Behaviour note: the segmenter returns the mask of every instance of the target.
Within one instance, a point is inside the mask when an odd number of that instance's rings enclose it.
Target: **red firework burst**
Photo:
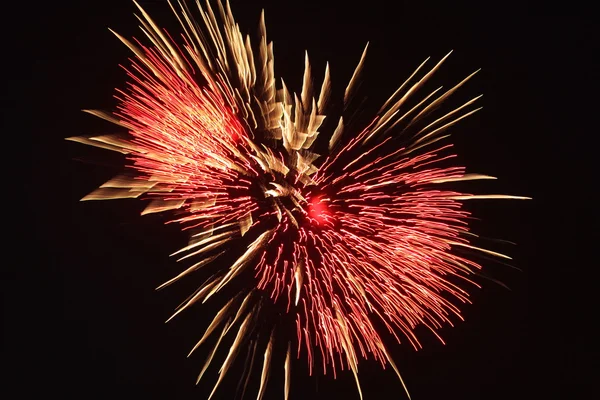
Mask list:
[[[260,342],[255,339],[264,303],[280,305],[285,311],[277,324],[296,326],[296,337],[282,340],[287,345],[285,397],[289,394],[291,358],[306,355],[311,373],[316,363],[325,373],[351,369],[358,385],[358,360],[372,358],[397,370],[373,321],[379,320],[399,342],[403,336],[416,348],[420,347],[414,329],[423,324],[433,332],[461,312],[453,301],[468,302],[468,293],[456,283],[460,280],[474,284],[468,277],[481,266],[453,251],[459,247],[507,257],[472,245],[461,201],[482,198],[524,198],[504,195],[473,195],[448,190],[449,182],[494,178],[484,175],[466,174],[464,168],[443,166],[453,158],[449,145],[438,145],[452,125],[479,110],[470,108],[479,96],[432,119],[431,114],[474,74],[444,93],[436,90],[414,102],[415,93],[428,81],[447,56],[423,74],[424,61],[407,81],[392,95],[369,124],[356,135],[341,115],[326,145],[328,154],[322,158],[315,149],[328,108],[330,86],[328,66],[317,96],[307,55],[301,94],[291,94],[284,84],[277,90],[274,77],[272,44],[267,42],[263,17],[258,46],[242,36],[229,7],[218,3],[218,14],[209,6],[199,7],[201,27],[185,4],[175,13],[184,30],[180,47],[141,10],[143,29],[152,45],[134,44],[117,35],[137,56],[128,69],[129,88],[118,92],[120,104],[115,114],[87,111],[128,129],[128,135],[69,139],[127,154],[135,175],[114,178],[83,199],[88,200],[144,197],[152,200],[142,214],[171,211],[176,221],[192,232],[190,244],[173,254],[198,260],[161,288],[206,265],[231,250],[236,242],[248,246],[227,269],[218,270],[177,310],[176,315],[198,301],[205,302],[235,279],[247,276],[245,289],[227,301],[194,349],[215,333],[219,338],[200,375],[204,373],[231,328],[237,329],[213,393],[240,351],[242,343],[253,343],[252,355]],[[264,394],[276,336],[274,328],[265,348],[259,398]],[[345,105],[351,98],[366,55],[366,48],[344,95]]]

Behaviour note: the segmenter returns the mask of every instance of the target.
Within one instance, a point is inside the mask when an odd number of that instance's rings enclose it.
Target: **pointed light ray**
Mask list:
[[[145,190],[132,190],[113,188],[98,188],[91,193],[83,197],[80,201],[100,200],[123,199],[131,199],[140,197],[141,195],[145,193]]]
[[[467,248],[479,251],[498,257],[508,259],[512,259],[512,258],[506,255],[500,253],[474,246],[459,242],[451,241],[446,242],[451,245],[464,247]]]
[[[480,95],[470,100],[461,106],[449,112],[443,116],[434,121],[420,130],[415,136],[416,137],[423,132],[432,127],[442,122],[451,116],[472,104],[476,101],[482,97],[482,95]]]
[[[205,12],[199,0],[196,0],[196,4],[204,21],[206,27],[210,37],[215,50],[217,51],[216,60],[218,62],[222,62],[221,68],[228,68],[228,64],[227,59],[225,56],[225,46],[222,39],[219,28],[216,23],[216,19],[213,12],[209,2],[206,2],[206,5],[208,12]]]
[[[208,398],[210,400],[229,369],[239,350],[239,347],[246,333],[249,324],[254,314],[255,308],[254,310],[250,311],[240,326],[238,330],[236,337],[229,350],[228,354],[219,371],[219,377]]]
[[[456,85],[447,91],[441,96],[426,107],[413,118],[406,128],[411,126],[440,105],[449,97],[462,86],[481,70],[480,68],[465,78],[460,82]],[[481,95],[467,103],[468,104],[483,96]],[[438,122],[435,120],[434,124]]]
[[[99,110],[83,109],[82,111],[86,113],[90,114],[119,126],[129,129],[133,128],[132,127],[131,125],[114,117],[114,116],[109,113]]]
[[[224,250],[216,255],[206,258],[194,264],[173,278],[165,282],[156,288],[155,290],[159,290],[165,287],[170,285],[185,276],[192,272],[197,270],[210,263],[220,256],[226,252]]]
[[[262,400],[264,395],[266,386],[269,376],[270,367],[272,352],[274,337],[274,329],[270,336],[270,338],[267,347],[265,351],[262,370],[261,375],[260,385],[257,397],[257,400]]]
[[[190,250],[207,244],[211,242],[217,241],[222,238],[230,236],[237,231],[231,230],[233,231],[228,231],[212,236],[210,236],[197,242],[191,244],[171,254],[173,256]]]
[[[142,13],[144,18],[150,25],[153,30],[156,34],[161,39],[163,44],[167,47],[173,60],[177,61],[177,66],[183,70],[187,69],[186,65],[181,58],[179,52],[175,51],[171,44],[170,40],[165,37],[162,31],[154,22],[151,18],[139,4],[134,0],[133,1],[134,3]]]
[[[421,63],[415,70],[390,97],[379,110],[377,114],[380,114],[388,107],[391,102],[396,96],[396,95],[402,91],[402,90],[408,83],[418,72],[428,61],[431,58],[429,57]]]
[[[287,350],[286,355],[284,367],[285,376],[284,391],[284,400],[289,400],[289,396],[291,383],[291,342],[288,342]]]
[[[359,62],[346,88],[344,95],[344,105],[347,105],[350,99],[351,94],[352,95],[356,88],[358,78],[363,68],[364,63],[369,43],[367,43],[364,49]]]
[[[222,240],[217,241],[213,243],[207,244],[205,243],[206,245],[200,249],[192,253],[186,255],[178,259],[177,261],[181,261],[190,258],[217,248],[233,239],[231,236],[229,236]]]
[[[187,41],[187,43],[193,46],[195,51],[197,52],[198,50],[197,48],[190,32],[184,23],[180,15],[175,8],[172,2],[172,0],[167,0],[167,2],[173,14],[177,19],[180,24],[181,27],[184,31]],[[185,10],[183,6],[179,0],[178,3],[183,14],[185,17]]]
[[[495,180],[498,178],[491,176],[479,174],[466,174],[464,175],[459,177],[445,178],[432,180],[429,182],[437,184],[443,183],[463,181],[476,180]]]
[[[196,21],[191,18],[192,13],[188,7],[185,0],[182,2],[178,0],[181,10],[181,14],[186,21],[187,25],[194,36],[195,40],[191,40],[192,45],[196,53],[199,47],[202,52],[202,58],[198,57],[197,60],[200,61],[199,66],[203,66],[202,70],[206,71],[204,75],[208,75],[213,72],[214,66],[208,50],[206,47],[207,42],[205,37]]]
[[[247,34],[245,44],[250,71],[251,81],[248,85],[253,86],[256,84],[257,75],[256,68],[256,64],[254,60],[254,55],[251,43],[250,38]],[[229,1],[228,3],[228,7],[229,5]]]
[[[123,149],[128,151],[128,153],[134,152],[142,154],[146,154],[150,157],[151,156],[150,152],[145,150],[139,146],[128,142],[122,138],[121,138],[116,135],[103,135],[99,136],[95,136],[88,138],[95,143],[100,143],[112,146],[120,147]],[[99,144],[92,144],[92,146],[97,145]]]
[[[251,339],[250,340],[246,357],[244,364],[244,370],[240,376],[244,379],[239,379],[236,389],[236,394],[240,392],[240,388],[244,383],[242,393],[240,397],[242,399],[244,399],[244,395],[246,390],[246,385],[251,374],[253,365],[255,351],[257,346],[257,340]]]
[[[447,55],[442,58],[437,64],[416,83],[387,111],[377,124],[376,128],[381,125],[386,124],[390,119],[394,112],[402,106],[408,98],[420,88],[439,68],[450,55],[452,52],[451,50]],[[364,144],[374,135],[370,135],[363,140],[363,145]]]
[[[455,196],[449,196],[445,198],[456,200],[458,200],[465,201],[463,200],[482,199],[507,199],[526,200],[530,200],[533,198],[523,196],[503,195],[459,195]]]
[[[144,189],[148,190],[154,188],[157,182],[151,182],[140,180],[133,179],[127,176],[121,175],[109,180],[100,186],[100,188],[116,188],[139,189]]]
[[[176,200],[155,200],[150,203],[141,213],[141,215],[145,215],[153,213],[158,213],[181,208],[185,204],[185,200],[178,199]]]
[[[230,308],[237,298],[237,296],[233,298],[216,314],[211,323],[207,328],[205,332],[202,337],[191,350],[188,354],[188,357],[204,342],[225,318]],[[223,330],[223,336],[228,332],[228,330],[235,321],[230,320],[231,324]]]
[[[344,349],[346,353],[346,358],[352,372],[353,373],[359,394],[361,400],[363,400],[363,396],[358,375],[358,367],[356,357],[354,353],[354,347],[351,342],[350,335],[347,322],[342,316],[337,306],[334,304],[336,315],[336,319],[340,328],[342,332],[341,337],[341,344]]]
[[[169,50],[165,45],[162,40],[156,33],[150,24],[143,18],[137,15],[135,15],[138,20],[142,25],[140,28],[142,32],[154,46],[155,49],[161,54],[162,58],[166,59],[169,64],[180,74],[181,72],[176,64],[170,59],[169,55]]]
[[[100,142],[93,141],[91,138],[79,137],[69,137],[64,140],[67,140],[104,149],[117,152],[124,154],[128,154],[132,151],[130,151],[121,147],[111,145]]]
[[[205,298],[203,302],[207,301],[209,298],[222,288],[234,277],[241,272],[241,270],[246,264],[255,254],[260,247],[268,238],[272,234],[272,230],[269,230],[260,235],[253,243],[249,245],[247,251],[235,261],[230,268],[228,273],[221,279],[219,283]]]
[[[205,286],[211,286],[215,284],[215,275],[213,274],[200,285],[199,284],[198,288],[175,308],[175,310],[177,310],[182,307],[189,301],[195,297],[199,292],[203,291]]]
[[[245,311],[248,305],[249,301],[251,297],[254,293],[254,291],[250,291],[246,296],[240,305],[234,317],[230,326],[230,328],[234,325],[243,314]]]
[[[294,278],[296,291],[294,304],[297,306],[299,301],[302,287],[303,280],[302,263],[301,261],[296,267],[294,273]]]
[[[360,399],[363,400],[363,396],[362,391],[360,384],[360,382],[358,376],[358,372],[356,368],[352,367],[351,366],[351,370],[355,379],[356,384]]]
[[[212,350],[207,358],[203,367],[197,378],[196,383],[197,384],[200,382],[204,374],[210,365],[220,345],[221,341],[225,335],[227,330],[229,326],[229,322],[227,322],[224,326],[221,334],[217,340],[216,344],[213,346]]]
[[[109,31],[112,33],[124,44],[136,55],[137,59],[143,63],[149,70],[151,70],[156,77],[164,81],[165,78],[163,74],[157,69],[153,63],[149,61],[145,54],[129,41],[122,36],[116,32],[109,28]],[[91,114],[94,110],[84,111]],[[119,122],[118,125],[122,125]],[[100,118],[107,119],[102,117]]]
[[[383,344],[381,344],[380,348],[381,350],[384,354],[386,359],[390,364],[394,370],[400,381],[407,396],[409,400],[411,400],[411,397],[407,387],[395,363],[392,358]]]
[[[322,113],[326,106],[330,95],[331,88],[329,63],[327,63],[326,66],[324,77],[321,88],[318,101],[317,106],[319,113]]]
[[[417,144],[434,135],[444,131],[455,124],[459,121],[468,117],[482,109],[482,106],[469,112],[457,118],[430,132],[418,139],[416,139],[414,143]],[[421,134],[424,131],[418,131],[417,136]]]
[[[411,146],[402,152],[402,155],[406,155],[405,156],[423,148],[430,146],[432,144],[447,138],[451,136],[449,134],[433,138],[428,141],[417,146]]]
[[[192,238],[196,237],[200,237],[208,234],[212,235],[214,232],[233,226],[237,225],[234,221],[233,223],[228,223],[210,227],[210,228],[194,234],[191,236]],[[175,254],[177,253],[172,253],[171,256]]]
[[[206,294],[207,291],[217,284],[218,280],[214,280],[209,283],[205,283],[200,289],[178,308],[174,314],[165,321],[165,324],[169,322],[176,316],[195,303]]]
[[[343,117],[340,117],[337,127],[334,132],[330,139],[328,147],[331,151],[341,136],[344,128]]]
[[[308,52],[305,52],[305,69],[303,79],[301,97],[302,106],[306,112],[308,109],[312,93],[311,71],[309,59]]]
[[[393,113],[385,123],[379,124],[373,131],[370,136],[374,135],[379,131],[384,128],[386,133],[392,130],[401,122],[420,107],[439,91],[441,87],[431,93],[422,100],[416,105],[405,113],[399,118],[398,118],[388,127],[386,127],[387,123],[391,122],[396,114],[399,110]],[[406,126],[405,128],[402,130],[406,130]]]

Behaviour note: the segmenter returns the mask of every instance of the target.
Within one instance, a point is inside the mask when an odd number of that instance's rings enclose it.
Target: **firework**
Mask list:
[[[129,133],[68,139],[127,154],[130,172],[107,182],[82,200],[141,198],[150,200],[142,214],[166,212],[192,236],[188,245],[173,254],[189,263],[182,272],[158,288],[164,287],[203,267],[213,273],[172,315],[223,292],[233,281],[243,281],[237,294],[228,297],[192,352],[211,337],[217,338],[198,379],[216,359],[218,346],[230,346],[221,364],[213,394],[238,355],[246,351],[250,366],[264,354],[261,368],[247,368],[247,374],[260,369],[259,399],[264,395],[276,345],[288,350],[279,364],[285,371],[285,399],[289,396],[292,359],[305,358],[311,374],[317,368],[336,377],[340,370],[352,371],[360,394],[358,374],[360,359],[372,358],[399,373],[382,340],[384,334],[420,347],[413,330],[421,324],[433,332],[461,314],[457,304],[468,302],[468,294],[459,281],[475,285],[468,277],[482,267],[454,250],[464,248],[501,257],[509,257],[473,246],[462,201],[485,198],[524,198],[504,195],[474,195],[449,190],[450,182],[496,178],[466,173],[464,167],[446,166],[454,156],[443,142],[450,127],[478,110],[475,97],[454,109],[439,113],[440,105],[473,76],[475,72],[445,92],[440,88],[417,98],[417,94],[449,55],[427,68],[427,59],[392,95],[365,127],[346,125],[347,114],[327,115],[331,101],[329,66],[325,67],[323,80],[316,85],[307,54],[301,93],[290,92],[284,82],[276,83],[272,42],[268,42],[263,14],[257,44],[242,35],[228,4],[200,5],[193,12],[183,3],[171,6],[182,27],[181,40],[174,40],[138,6],[148,46],[114,34],[136,54],[128,69],[129,87],[119,92],[117,112],[85,111],[124,127]],[[345,111],[353,96],[366,54],[366,47],[342,98]],[[242,249],[229,267],[222,269],[214,261]],[[373,323],[378,320],[388,332],[379,332]],[[258,338],[267,326],[269,339]],[[276,317],[264,315],[276,307]]]

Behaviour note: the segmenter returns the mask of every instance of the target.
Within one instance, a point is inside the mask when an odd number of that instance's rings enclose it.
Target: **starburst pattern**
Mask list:
[[[448,56],[427,70],[423,62],[384,105],[366,127],[347,126],[343,116],[328,115],[331,100],[329,66],[320,85],[315,85],[307,54],[301,93],[291,93],[283,82],[277,89],[274,72],[273,44],[267,42],[264,14],[261,18],[258,45],[242,35],[228,4],[198,6],[199,20],[184,2],[173,10],[183,28],[182,40],[176,41],[154,23],[140,6],[142,29],[150,44],[134,43],[116,34],[136,55],[127,71],[131,82],[126,90],[118,91],[119,109],[114,113],[86,110],[125,128],[129,134],[73,138],[69,139],[127,154],[132,173],[114,178],[82,200],[93,200],[143,197],[150,200],[143,214],[169,211],[191,235],[191,243],[175,253],[181,260],[193,260],[191,265],[160,287],[165,287],[243,245],[244,249],[228,268],[219,268],[179,307],[174,316],[197,302],[205,302],[242,276],[246,287],[224,304],[192,352],[214,334],[218,339],[200,374],[201,378],[221,346],[229,341],[229,352],[222,362],[214,392],[246,343],[253,364],[258,346],[265,346],[258,399],[264,394],[276,343],[288,347],[285,359],[285,398],[289,396],[292,358],[306,357],[311,372],[317,367],[335,376],[340,369],[349,369],[355,376],[359,393],[358,366],[360,359],[372,358],[397,370],[373,321],[379,320],[398,341],[405,339],[417,349],[420,345],[413,331],[421,324],[433,332],[461,313],[456,304],[468,302],[468,293],[458,282],[475,283],[469,278],[481,265],[455,252],[459,247],[507,258],[507,256],[473,246],[462,201],[483,198],[525,198],[516,196],[463,194],[447,189],[450,182],[494,178],[489,176],[466,173],[464,167],[446,166],[453,157],[449,145],[441,143],[455,123],[479,110],[472,107],[480,95],[451,110],[436,114],[444,101],[471,78],[475,72],[445,92],[440,88],[416,99],[416,95]],[[265,303],[280,305],[283,311],[266,342],[257,339]],[[365,59],[366,48],[343,96],[344,110],[352,100]],[[323,146],[326,156],[315,153],[326,116],[335,121]],[[277,326],[293,325],[296,337],[277,337]]]

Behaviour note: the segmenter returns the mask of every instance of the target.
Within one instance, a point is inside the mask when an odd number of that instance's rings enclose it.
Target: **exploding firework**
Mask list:
[[[475,72],[445,92],[439,88],[415,100],[416,94],[449,56],[426,69],[427,60],[397,89],[370,121],[361,127],[346,124],[347,114],[329,115],[332,102],[329,67],[325,67],[323,81],[316,85],[307,55],[301,93],[291,93],[283,82],[276,84],[272,43],[268,43],[263,14],[257,44],[242,35],[228,4],[217,3],[215,12],[209,3],[194,12],[182,3],[172,8],[182,27],[182,39],[176,42],[139,7],[143,32],[149,41],[149,46],[115,35],[136,54],[127,71],[130,81],[127,90],[118,91],[119,109],[113,113],[85,110],[125,128],[128,134],[72,138],[68,139],[126,154],[130,162],[128,174],[110,180],[82,200],[141,198],[150,200],[142,214],[167,212],[191,234],[190,243],[173,255],[190,262],[183,271],[159,287],[165,287],[203,267],[210,277],[176,311],[174,316],[196,303],[208,301],[236,281],[237,292],[223,300],[223,306],[192,351],[210,339],[217,338],[198,380],[216,358],[219,346],[230,347],[221,364],[213,395],[238,355],[246,351],[250,366],[263,354],[258,399],[264,395],[275,347],[283,347],[285,355],[278,364],[285,370],[285,399],[289,396],[292,359],[305,358],[311,374],[316,367],[335,376],[342,370],[352,371],[360,394],[358,372],[360,359],[373,359],[399,372],[383,342],[384,334],[420,347],[414,328],[422,325],[434,332],[460,314],[457,304],[468,302],[468,294],[459,282],[474,284],[469,277],[482,267],[459,254],[458,247],[508,258],[504,255],[473,246],[462,201],[485,198],[524,198],[515,196],[464,194],[447,189],[451,182],[495,178],[465,172],[464,167],[448,166],[451,145],[441,144],[451,126],[477,111],[477,96],[456,108],[439,113],[440,105],[471,78]],[[353,96],[366,54],[366,47],[342,98],[345,111]],[[225,268],[213,261],[239,251],[234,261]],[[268,329],[266,340],[258,335]],[[323,126],[327,114],[330,129]]]

